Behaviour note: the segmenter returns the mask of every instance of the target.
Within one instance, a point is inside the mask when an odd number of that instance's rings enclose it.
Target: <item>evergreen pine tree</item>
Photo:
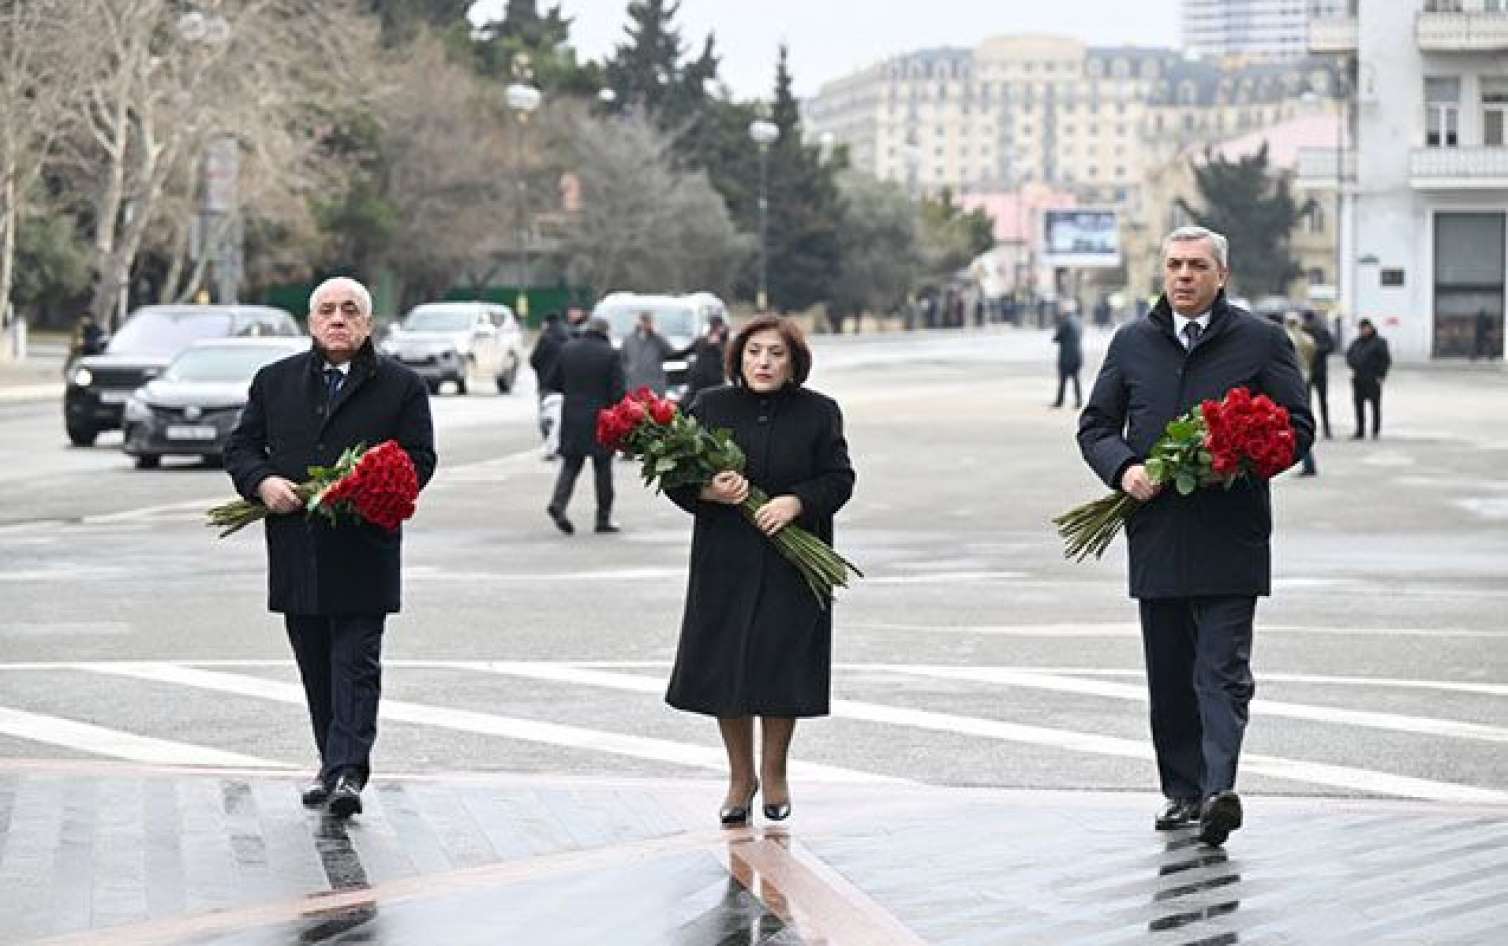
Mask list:
[[[630,22],[625,27],[627,41],[619,45],[604,69],[607,81],[617,96],[612,107],[615,112],[639,107],[654,117],[663,111],[680,77],[679,69],[683,46],[674,19],[679,9],[679,0],[633,0],[626,9]]]
[[[1197,224],[1227,236],[1231,242],[1230,262],[1234,287],[1246,296],[1285,294],[1289,284],[1301,273],[1291,249],[1290,237],[1304,209],[1293,198],[1287,176],[1271,174],[1266,144],[1255,154],[1229,160],[1206,150],[1203,163],[1192,164],[1200,207],[1179,198],[1179,205]]]

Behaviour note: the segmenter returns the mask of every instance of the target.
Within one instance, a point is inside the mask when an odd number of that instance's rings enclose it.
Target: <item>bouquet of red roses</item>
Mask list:
[[[596,435],[599,444],[640,462],[644,484],[662,490],[667,487],[702,486],[724,470],[742,471],[746,456],[725,430],[707,430],[693,418],[681,413],[673,402],[659,398],[646,386],[624,397],[618,404],[598,412]],[[818,537],[797,526],[789,524],[769,538],[780,552],[800,573],[824,610],[836,587],[847,587],[849,571],[862,578],[862,572]],[[739,507],[749,522],[770,497],[751,484],[748,496]]]
[[[1146,463],[1148,477],[1155,485],[1171,485],[1184,497],[1200,488],[1219,484],[1228,489],[1242,475],[1270,479],[1291,466],[1295,459],[1296,441],[1288,412],[1265,395],[1254,396],[1245,387],[1232,388],[1220,401],[1209,400],[1169,423],[1163,436],[1155,444]],[[1118,490],[1098,500],[1077,507],[1053,519],[1065,544],[1065,557],[1082,561],[1091,555],[1098,559],[1141,503],[1128,494]]]
[[[416,469],[407,452],[396,441],[388,440],[371,449],[358,445],[343,452],[332,467],[309,467],[309,479],[295,487],[295,491],[305,503],[306,514],[325,516],[334,526],[342,515],[392,531],[414,514],[419,487]],[[259,502],[239,499],[208,509],[208,526],[223,528],[222,538],[269,515],[267,507]]]

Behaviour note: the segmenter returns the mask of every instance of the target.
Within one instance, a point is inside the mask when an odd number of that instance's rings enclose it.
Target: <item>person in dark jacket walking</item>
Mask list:
[[[430,480],[437,462],[426,384],[415,372],[377,353],[371,342],[371,298],[357,281],[341,277],[322,282],[311,295],[309,322],[314,341],[311,350],[263,367],[253,378],[248,402],[225,449],[225,466],[240,496],[265,504],[272,513],[265,521],[269,574],[269,610],[282,613],[301,676],[321,765],[318,775],[302,792],[305,806],[325,805],[332,816],[347,817],[362,810],[360,792],[369,778],[381,685],[381,647],[386,615],[400,610],[400,557],[402,534],[364,523],[330,524],[324,517],[307,515],[294,489],[312,465],[331,466],[347,448],[395,440],[413,460],[421,487]]]
[[[687,377],[687,387],[682,399],[683,403],[690,405],[701,390],[722,385],[726,379],[724,363],[728,336],[727,325],[721,316],[713,315],[708,318],[707,331],[685,348],[672,353],[672,358],[692,358]]]
[[[1078,441],[1085,460],[1104,482],[1144,503],[1127,521],[1130,595],[1138,599],[1150,694],[1152,732],[1162,790],[1169,802],[1154,823],[1161,830],[1198,825],[1201,841],[1219,845],[1242,823],[1242,808],[1233,786],[1254,683],[1249,666],[1256,598],[1270,594],[1270,537],[1272,518],[1268,483],[1245,477],[1228,488],[1207,488],[1185,496],[1152,485],[1144,462],[1169,422],[1207,399],[1218,399],[1237,385],[1268,396],[1290,412],[1299,457],[1312,445],[1313,421],[1293,346],[1283,329],[1227,303],[1223,289],[1229,269],[1226,238],[1199,226],[1174,229],[1163,243],[1165,294],[1147,316],[1126,324],[1113,338],[1080,421]]]
[[[706,426],[727,429],[748,458],[744,472],[720,472],[708,486],[666,490],[672,501],[695,516],[686,602],[676,659],[665,699],[674,708],[716,717],[730,764],[730,782],[719,818],[725,826],[748,823],[755,794],[763,787],[765,816],[774,821],[788,817],[791,807],[786,773],[788,753],[797,718],[828,715],[831,673],[831,601],[823,608],[797,571],[767,538],[793,522],[832,543],[834,517],[850,498],[855,481],[837,402],[804,387],[812,357],[800,329],[788,319],[763,315],[746,324],[731,341],[726,361],[730,385],[702,391],[688,412]],[[771,497],[752,526],[737,508],[754,485]],[[759,717],[762,737],[758,770],[754,758],[754,717]]]
[[[1382,384],[1392,364],[1388,344],[1377,332],[1370,319],[1359,319],[1357,327],[1358,336],[1347,349],[1346,360],[1353,373],[1352,381],[1356,426],[1352,439],[1363,439],[1365,435],[1365,407],[1369,401],[1372,407],[1372,438],[1380,437]]]
[[[562,323],[559,313],[551,312],[544,316],[541,332],[530,354],[530,365],[536,375],[538,391],[538,424],[544,444],[543,449],[544,459],[551,460],[557,457],[559,449],[561,415],[563,398],[561,392],[550,389],[547,379],[564,346],[572,337],[569,331]]]
[[[545,380],[545,385],[564,394],[560,444],[562,463],[547,512],[559,530],[568,535],[574,534],[574,526],[565,514],[577,479],[587,457],[591,457],[594,472],[596,501],[596,533],[614,533],[620,530],[610,519],[614,495],[611,466],[613,454],[596,441],[596,424],[598,411],[621,400],[626,390],[622,364],[609,339],[610,324],[603,318],[591,318],[581,336],[566,343]]]
[[[1305,310],[1303,314],[1303,330],[1313,339],[1315,346],[1314,356],[1307,386],[1318,408],[1320,425],[1324,438],[1328,440],[1332,437],[1328,408],[1328,370],[1329,358],[1336,348],[1334,336],[1326,326],[1325,321],[1313,310]]]
[[[1059,317],[1053,340],[1059,347],[1057,363],[1058,371],[1058,382],[1056,398],[1051,407],[1057,408],[1063,407],[1067,380],[1072,379],[1075,400],[1074,409],[1082,408],[1082,398],[1079,375],[1082,365],[1082,326],[1077,316],[1070,314]]]

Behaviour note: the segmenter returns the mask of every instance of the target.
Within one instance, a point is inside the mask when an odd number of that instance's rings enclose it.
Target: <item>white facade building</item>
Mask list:
[[[1182,0],[1183,48],[1198,57],[1217,59],[1235,57],[1258,60],[1286,60],[1302,58],[1308,53],[1307,24],[1310,16],[1331,16],[1340,13],[1346,0]]]
[[[1508,261],[1508,0],[1353,0],[1347,13],[1314,21],[1310,43],[1315,52],[1338,53],[1346,59],[1354,92],[1344,152],[1301,156],[1300,174],[1316,184],[1339,179],[1344,197],[1341,249],[1341,308],[1350,321],[1370,317],[1403,361],[1502,354]]]

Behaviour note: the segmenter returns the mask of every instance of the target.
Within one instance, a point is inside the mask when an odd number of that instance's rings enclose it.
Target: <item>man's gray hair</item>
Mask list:
[[[1165,259],[1171,244],[1177,242],[1190,242],[1198,240],[1208,240],[1212,245],[1216,259],[1223,269],[1228,269],[1228,239],[1221,234],[1201,226],[1189,225],[1176,228],[1165,237],[1162,246],[1162,254]]]
[[[317,308],[320,297],[327,292],[344,288],[353,294],[358,305],[364,315],[371,316],[373,306],[369,290],[360,282],[352,278],[344,276],[337,276],[325,280],[316,286],[309,297],[309,312],[313,313]]]
[[[606,317],[592,317],[587,321],[586,330],[592,332],[607,335],[611,335],[611,323]]]

